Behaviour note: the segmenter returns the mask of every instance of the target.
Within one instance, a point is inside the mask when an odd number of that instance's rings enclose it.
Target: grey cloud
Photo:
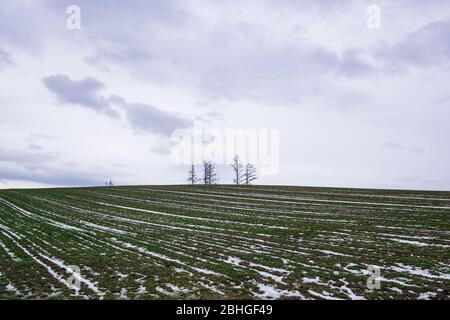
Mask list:
[[[383,147],[389,149],[391,149],[398,150],[403,148],[400,144],[395,142],[390,141],[385,143],[384,143]]]
[[[159,146],[150,149],[150,152],[158,154],[165,156],[170,154],[170,147],[166,146]]]
[[[44,141],[48,141],[60,139],[57,136],[39,133],[33,133],[35,134],[31,134],[26,137],[25,140],[29,145],[29,146],[33,145],[37,145],[41,142]]]
[[[305,96],[317,94],[317,87],[322,86],[323,78],[330,74],[336,74],[346,77],[355,77],[369,75],[372,68],[361,59],[358,52],[351,50],[338,54],[322,50],[323,56],[314,45],[305,41],[290,46],[268,38],[265,27],[244,22],[230,25],[221,21],[212,25],[200,16],[191,14],[184,2],[176,1],[146,1],[136,0],[125,3],[117,0],[110,0],[106,11],[105,4],[95,1],[81,0],[76,3],[82,9],[82,32],[67,34],[73,36],[82,37],[92,50],[85,58],[85,62],[107,71],[110,64],[122,66],[138,77],[155,83],[172,86],[191,86],[209,96],[215,95],[221,98],[225,97],[231,100],[245,98],[262,101],[291,104],[298,104]],[[280,1],[266,0],[265,4],[269,10],[290,9],[319,10],[325,12],[344,10],[352,1],[308,1],[284,0]],[[77,104],[117,116],[107,105],[95,87],[90,91],[86,91],[83,96],[69,94],[67,88],[54,88],[62,102]],[[64,12],[67,6],[73,4],[70,0],[49,1],[44,8],[50,8],[55,18]],[[30,34],[33,24],[29,23],[20,29],[20,34]],[[317,84],[305,83],[304,79],[312,76],[317,79]],[[71,91],[79,88],[69,79],[59,79],[71,84]],[[219,1],[215,4],[219,10],[224,3]],[[54,26],[55,20],[49,20],[49,25]],[[24,19],[28,18],[28,11],[24,11]]]
[[[86,78],[82,80],[73,80],[65,75],[53,75],[44,78],[44,82],[48,89],[55,94],[60,102],[66,104],[78,105],[89,108],[98,112],[102,112],[114,117],[118,117],[118,112],[112,107],[115,105],[123,109],[126,113],[127,119],[131,126],[138,132],[147,132],[164,135],[169,135],[175,130],[181,128],[185,128],[189,126],[189,121],[183,117],[163,111],[153,106],[147,104],[133,103],[129,103],[122,97],[116,95],[106,98],[98,93],[106,87],[103,83],[93,78]]]
[[[12,61],[9,53],[4,50],[0,47],[0,70],[4,68],[12,65]]]
[[[64,166],[60,161],[60,156],[58,152],[35,151],[7,150],[0,149],[0,177],[5,180],[14,180],[29,181],[48,184],[71,186],[78,186],[101,185],[104,180],[108,178],[108,174],[97,168],[85,168],[74,166]]]
[[[46,24],[42,23],[43,19],[47,21],[46,17],[42,16],[42,10],[36,10],[39,6],[38,2],[9,1],[0,1],[0,43],[6,43],[17,48],[21,48],[34,51],[38,46],[38,39],[37,32],[43,32]],[[45,8],[41,6],[42,9]]]
[[[410,148],[411,153],[414,154],[423,154],[425,152],[424,149],[418,146],[414,146]]]
[[[29,145],[29,149],[34,150],[40,151],[43,150],[41,146],[37,144],[33,143],[30,143]]]
[[[30,141],[34,139],[52,140],[55,140],[59,138],[58,136],[46,134],[38,133],[34,133],[36,134],[31,134],[28,138],[27,136],[27,141]]]
[[[98,65],[102,66],[106,62],[111,62],[116,63],[121,65],[136,64],[143,64],[153,59],[153,55],[149,52],[143,48],[139,48],[137,47],[133,48],[125,47],[127,48],[111,49],[105,49],[103,48],[98,50],[95,55],[86,58],[87,62],[92,65]]]
[[[398,150],[402,150],[406,149],[400,144],[395,142],[390,141],[385,143],[384,143],[383,147],[387,149]],[[407,149],[411,154],[419,155],[417,154],[422,154],[424,153],[424,149],[419,146],[412,146]]]
[[[400,66],[404,67],[413,66],[424,67],[436,65],[443,63],[448,63],[450,59],[450,20],[442,20],[444,21],[433,22],[411,33],[403,40],[376,52],[385,62],[389,69],[398,70]]]
[[[317,94],[317,88],[323,85],[322,81],[329,75],[337,75],[345,77],[363,77],[371,74],[374,70],[361,56],[361,51],[355,48],[336,53],[316,46],[304,40],[293,45],[273,43],[263,37],[265,30],[259,30],[257,26],[242,24],[227,26],[218,24],[209,32],[199,34],[200,39],[183,38],[178,35],[175,39],[177,47],[160,37],[147,37],[147,45],[152,51],[129,49],[115,49],[122,44],[113,43],[110,49],[103,48],[87,59],[89,63],[101,66],[118,65],[126,68],[140,79],[170,86],[192,86],[203,94],[233,100],[242,98],[260,101],[290,104],[298,104],[305,96]],[[140,46],[140,41],[129,40],[126,44],[132,48]],[[327,83],[328,92],[332,90],[333,83]],[[313,78],[318,81],[304,82],[305,78]]]
[[[226,119],[226,117],[220,112],[214,111],[210,111],[212,112],[208,112],[205,114],[199,115],[194,118],[195,121],[198,121],[206,123],[221,122],[225,121]]]
[[[81,8],[83,35],[96,44],[95,48],[100,47],[102,42],[115,42],[125,44],[141,31],[147,33],[158,32],[149,26],[163,25],[167,28],[182,28],[187,18],[178,0],[167,1],[161,0],[134,0],[125,2],[120,0],[109,0],[105,3],[100,1],[82,0],[50,0],[46,1],[38,0],[35,1],[0,1],[0,43],[5,43],[35,56],[44,52],[47,42],[62,35],[67,38],[74,37],[75,42],[79,40],[79,34],[67,32],[65,21],[66,17],[66,10],[69,5],[77,5]]]
[[[340,1],[332,0],[317,0],[313,1],[305,0],[264,0],[265,3],[271,8],[275,10],[280,8],[286,8],[296,10],[316,10],[327,13],[328,12],[333,12],[347,9],[353,2],[355,0],[338,0]]]
[[[47,161],[57,160],[59,157],[59,153],[52,153],[40,151],[39,152],[21,151],[11,151],[0,149],[0,162],[5,162],[18,163],[22,164],[29,169],[32,169],[37,163],[41,163]]]
[[[32,134],[25,138],[25,140],[28,144],[28,149],[34,152],[40,152],[44,151],[44,149],[41,145],[40,142],[44,140],[53,140],[56,138],[47,135],[37,134]]]
[[[338,83],[329,81],[328,76],[338,75],[345,77],[356,77],[365,76],[371,73],[372,68],[361,59],[356,51],[347,51],[340,55],[322,48],[314,48],[305,43],[301,46],[260,47],[259,45],[247,45],[248,50],[232,51],[231,55],[220,55],[219,59],[211,62],[210,67],[199,66],[197,61],[187,62],[179,68],[185,68],[186,73],[199,75],[198,83],[201,90],[205,93],[227,98],[231,100],[244,98],[259,102],[293,105],[298,105],[305,97],[318,95],[319,91],[325,96],[332,96],[333,91],[346,91]],[[210,58],[205,57],[207,65]]]
[[[108,0],[107,4],[101,1],[81,0],[77,0],[76,3],[82,10],[82,16],[83,34],[90,40],[97,43],[100,48],[104,43],[113,44],[117,47],[124,49],[128,48],[128,44],[138,41],[140,35],[144,33],[148,36],[152,36],[162,28],[169,29],[178,29],[184,27],[189,17],[183,8],[187,5],[183,1],[175,0],[168,1],[162,0],[134,0],[125,2],[121,0]],[[67,6],[74,4],[72,0],[54,0],[50,3],[50,7],[56,12],[65,12]],[[114,56],[115,54],[108,50],[107,51]]]
[[[85,172],[81,170],[69,170],[52,168],[48,167],[43,170],[36,172],[24,170],[12,170],[9,168],[2,168],[0,165],[0,175],[4,179],[11,180],[28,181],[53,185],[72,186],[88,186],[103,185],[104,181],[109,178],[107,174],[97,174],[94,169],[90,172]]]
[[[126,3],[115,0],[109,1],[107,11],[104,4],[94,1],[81,0],[76,3],[81,7],[83,16],[83,32],[78,35],[84,37],[95,51],[85,59],[89,64],[108,70],[108,64],[123,66],[141,79],[169,85],[193,86],[203,94],[236,99],[243,98],[258,99],[283,103],[298,103],[304,96],[314,94],[316,90],[311,85],[301,84],[310,74],[320,79],[331,73],[347,77],[364,76],[370,71],[370,67],[354,51],[344,52],[341,56],[329,52],[330,59],[321,61],[320,57],[315,57],[314,47],[311,43],[303,42],[289,46],[267,38],[265,27],[248,23],[228,24],[221,22],[211,25],[204,18],[190,14],[187,5],[178,1],[133,1]],[[326,0],[313,2],[288,0],[277,2],[268,0],[264,3],[271,9],[296,7],[308,10],[324,9],[339,10],[344,9],[353,1],[334,1]],[[50,7],[56,12],[64,12],[66,6],[73,3],[68,0],[50,2]],[[224,3],[214,3],[219,10]],[[167,34],[172,41],[167,41]]]
[[[65,75],[58,74],[50,76],[44,78],[44,83],[49,90],[54,93],[60,102],[64,104],[73,104],[89,108],[98,112],[101,112],[113,117],[117,117],[118,115],[116,111],[112,109],[105,98],[98,93],[105,88],[104,84],[93,78],[87,78],[80,80],[73,80]]]
[[[450,102],[450,96],[448,95],[444,96],[438,98],[434,100],[434,103],[441,104],[445,104],[449,102]]]
[[[346,50],[342,55],[340,63],[338,65],[338,72],[343,75],[350,77],[361,76],[367,75],[374,72],[374,68],[369,64],[362,59],[359,55],[358,50]]]
[[[127,107],[127,117],[132,126],[137,130],[148,131],[159,134],[170,135],[174,130],[188,127],[189,125],[188,121],[181,117],[164,112],[153,106],[141,104],[129,104]]]
[[[108,100],[119,105],[126,111],[127,119],[136,132],[149,132],[166,136],[171,135],[174,130],[186,128],[190,125],[190,121],[184,117],[169,113],[147,104],[133,103],[128,103],[124,98],[117,96],[113,96]]]
[[[216,111],[213,111],[209,112],[205,115],[206,119],[216,121],[224,121],[226,119],[224,115],[220,112]],[[202,118],[201,116],[200,118]]]
[[[362,50],[357,48],[351,48],[343,51],[340,55],[336,53],[319,48],[314,50],[311,56],[310,60],[315,63],[324,71],[330,71],[346,77],[354,77],[367,75],[375,71],[373,66],[372,66],[361,58]]]

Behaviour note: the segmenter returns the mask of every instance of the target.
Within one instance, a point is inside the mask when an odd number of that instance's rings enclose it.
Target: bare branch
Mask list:
[[[233,182],[234,184],[239,185],[244,182],[244,169],[243,165],[240,160],[240,158],[236,155],[233,160],[233,162],[231,165],[234,171],[234,175]]]
[[[190,167],[188,174],[188,177],[187,181],[191,184],[193,185],[197,183],[199,180],[196,173],[194,164],[193,163]]]
[[[252,164],[248,163],[245,168],[244,176],[244,180],[246,185],[250,185],[254,180],[258,179],[256,169]]]

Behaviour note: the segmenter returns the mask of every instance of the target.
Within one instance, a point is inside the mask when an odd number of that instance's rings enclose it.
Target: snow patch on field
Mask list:
[[[426,300],[435,299],[437,297],[437,293],[433,292],[427,292],[425,293],[421,293],[418,298],[418,300]]]
[[[274,286],[267,284],[265,284],[257,283],[258,290],[263,293],[256,293],[255,296],[261,299],[279,299],[283,297],[293,297],[305,300],[305,297],[298,291],[282,290]]]
[[[408,244],[418,246],[420,247],[429,246],[429,244],[417,241],[408,240],[392,238],[388,240],[400,243]]]
[[[128,274],[124,274],[118,271],[116,271],[116,275],[121,279],[119,280],[122,280],[128,277]]]
[[[142,295],[148,292],[147,291],[147,290],[145,286],[144,285],[140,285],[140,286],[137,291],[137,294]]]
[[[215,287],[216,286],[209,285],[203,282],[199,282],[200,285],[207,289],[212,291],[213,292],[223,296],[225,296],[225,293]]]
[[[10,283],[6,286],[6,290],[13,293],[17,296],[21,296],[22,295],[21,291],[20,291],[11,283]]]
[[[83,283],[91,290],[97,294],[97,295],[101,296],[105,295],[99,289],[96,284],[85,278],[78,273],[74,272],[74,270],[69,266],[67,266],[63,260],[55,258],[51,258],[46,256],[42,254],[38,254],[42,257],[53,263],[59,267],[66,270],[67,272],[71,274],[74,278]]]
[[[446,280],[450,280],[450,274],[446,274],[434,275],[428,270],[420,268],[421,267],[410,266],[399,263],[398,262],[396,266],[391,267],[391,269],[397,272],[406,273],[413,275],[416,275],[428,278],[442,279]]]
[[[362,296],[360,296],[356,294],[348,287],[349,283],[350,282],[345,281],[345,279],[340,279],[340,281],[344,283],[340,288],[342,290],[340,291],[344,293],[352,300],[367,300]]]
[[[309,291],[308,289],[309,294],[313,295],[314,296],[318,297],[322,299],[329,300],[342,300],[342,299],[335,297],[331,295],[325,291],[324,291],[321,293],[319,293],[315,291],[310,289]]]
[[[432,246],[445,248],[449,248],[450,246],[448,245],[434,244],[430,244],[422,242],[416,241],[400,239],[392,238],[388,240],[394,241],[400,243],[408,244],[420,247]]]
[[[262,276],[273,280],[281,284],[285,284],[285,282],[283,282],[283,277],[290,274],[290,272],[284,269],[270,267],[259,264],[254,263],[250,263],[249,266],[254,268],[248,268],[258,273]],[[274,274],[276,273],[280,273],[284,274],[282,276]],[[261,268],[265,270],[267,271],[263,271],[255,268]]]
[[[157,253],[150,251],[145,248],[141,247],[122,241],[118,240],[115,238],[111,238],[111,240],[127,248],[129,248],[134,249],[143,254],[147,255],[167,261],[179,264],[185,266],[186,266],[195,271],[209,275],[213,275],[222,276],[220,274],[210,270],[203,268],[188,265],[188,264],[176,259],[171,258],[162,254]]]
[[[403,292],[404,291],[400,289],[395,287],[393,287],[389,289],[397,293],[402,294]]]
[[[168,296],[176,296],[182,294],[187,293],[190,291],[187,289],[169,283],[165,285],[167,286],[171,291],[168,290],[159,286],[157,288],[156,286],[156,291]]]
[[[312,283],[321,284],[320,279],[320,277],[316,276],[318,277],[312,278],[308,278],[306,277],[302,278],[303,283],[308,284],[308,283]]]
[[[238,257],[229,256],[227,260],[224,260],[224,262],[237,266],[239,266],[241,262],[241,259],[237,258]]]
[[[99,225],[89,222],[84,221],[80,221],[80,223],[84,225],[98,230],[105,231],[106,231],[123,235],[128,235],[128,232],[121,230],[109,227]]]
[[[347,257],[351,257],[351,255],[340,253],[328,250],[318,250],[321,252],[329,255],[342,256]]]
[[[127,294],[128,290],[126,288],[122,288],[120,294],[118,296],[119,299],[122,300],[126,300],[128,299]]]
[[[342,269],[350,273],[357,275],[368,275],[370,274],[368,270],[366,269],[350,269],[353,267],[358,266],[357,264],[353,263],[349,263]]]

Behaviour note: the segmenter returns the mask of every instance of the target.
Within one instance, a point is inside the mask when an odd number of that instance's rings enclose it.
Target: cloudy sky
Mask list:
[[[201,119],[204,126],[219,129],[279,129],[279,172],[261,177],[259,184],[273,184],[450,190],[450,6],[447,0],[338,1],[272,0],[227,1],[217,0],[161,1],[77,0],[0,0],[0,188],[24,187],[101,185],[110,178],[117,184],[152,184],[185,183],[188,166],[174,163],[170,154],[172,133],[178,129],[188,129]],[[67,29],[67,8],[76,4],[81,10],[81,29]],[[367,7],[373,3],[381,9],[381,29],[367,27]],[[230,183],[232,178],[228,165],[218,166],[221,183]]]

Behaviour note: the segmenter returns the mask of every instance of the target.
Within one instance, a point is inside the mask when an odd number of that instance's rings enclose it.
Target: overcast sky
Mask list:
[[[0,188],[54,186],[77,186],[100,185],[110,179],[117,185],[185,183],[188,166],[175,164],[170,157],[172,131],[191,128],[196,120],[204,120],[204,126],[221,129],[278,129],[280,133],[279,169],[276,174],[261,177],[258,184],[273,184],[450,190],[450,3],[446,0],[339,1],[269,0],[225,1],[219,0],[159,1],[143,0],[122,1],[62,0],[32,1],[0,0]],[[77,5],[81,10],[81,30],[67,29],[68,5]],[[367,27],[367,7],[373,3],[381,9],[381,29]],[[232,183],[230,168],[219,165],[220,183]]]

